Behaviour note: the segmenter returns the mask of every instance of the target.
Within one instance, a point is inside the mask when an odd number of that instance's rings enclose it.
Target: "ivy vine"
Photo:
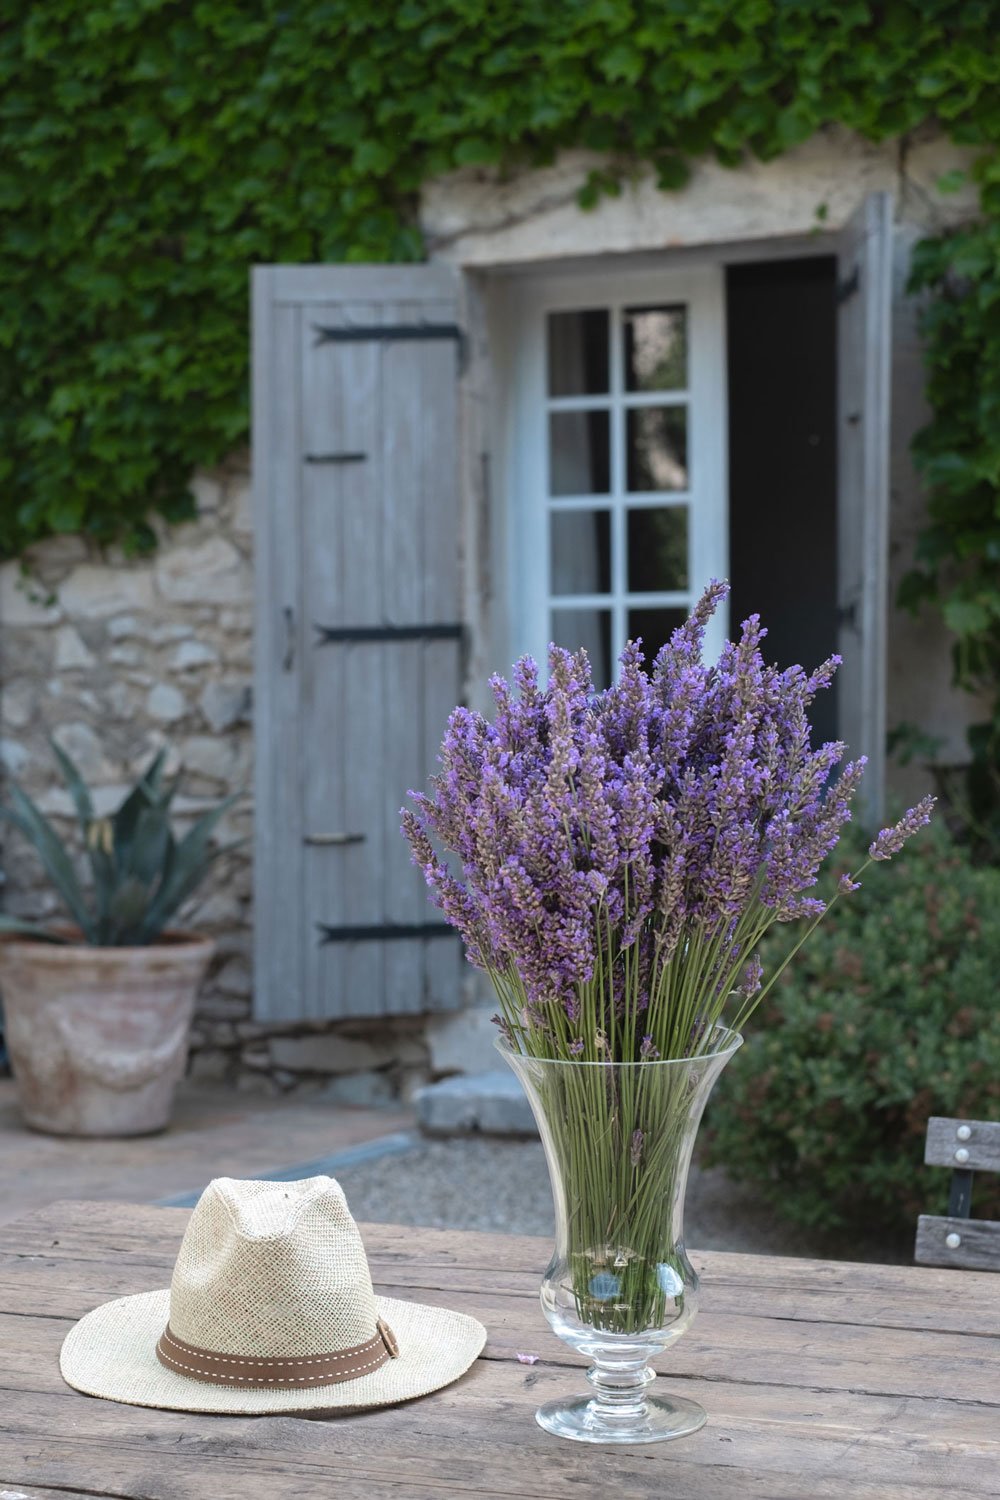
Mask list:
[[[350,0],[87,0],[0,0],[0,552],[10,555],[51,532],[80,532],[141,551],[155,544],[151,513],[176,522],[192,513],[189,479],[194,467],[219,462],[247,433],[247,272],[253,262],[416,260],[423,254],[414,211],[422,182],[458,166],[541,164],[571,145],[653,164],[664,189],[682,184],[689,159],[708,153],[735,167],[746,153],[770,159],[834,122],[874,139],[899,136],[934,118],[958,141],[1000,144],[1000,67],[993,0],[540,0],[402,0],[381,7]],[[597,173],[582,192],[584,206],[617,186],[614,173]],[[963,432],[971,463],[987,439],[982,429]]]
[[[984,853],[1000,860],[1000,161],[991,157],[979,167],[983,221],[919,243],[912,260],[910,290],[927,297],[921,320],[927,366],[926,393],[933,417],[914,442],[914,456],[929,488],[928,523],[918,541],[916,565],[902,581],[898,601],[915,612],[928,604],[939,613],[953,637],[954,681],[984,703],[985,715],[969,729],[970,769],[945,775],[941,786]],[[919,743],[933,755],[938,747]]]

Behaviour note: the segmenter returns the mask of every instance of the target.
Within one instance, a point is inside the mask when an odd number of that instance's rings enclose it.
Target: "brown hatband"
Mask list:
[[[362,1344],[342,1351],[306,1357],[254,1358],[222,1354],[198,1347],[178,1338],[168,1325],[157,1344],[156,1353],[160,1363],[173,1372],[201,1381],[219,1385],[292,1389],[345,1382],[370,1373],[398,1355],[398,1345],[392,1332],[380,1318],[375,1336]]]

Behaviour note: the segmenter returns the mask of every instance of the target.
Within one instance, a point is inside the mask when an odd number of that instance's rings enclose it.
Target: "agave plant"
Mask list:
[[[183,838],[176,840],[170,826],[170,810],[181,776],[164,779],[165,750],[161,750],[113,815],[98,818],[88,789],[71,757],[53,740],[49,740],[75,807],[92,879],[93,894],[88,901],[69,849],[39,808],[16,782],[10,782],[10,806],[0,807],[0,816],[15,826],[32,845],[86,943],[100,947],[141,946],[155,942],[183,902],[197,889],[217,855],[227,851],[211,844],[219,820],[240,794],[233,795],[201,817]],[[52,943],[79,941],[29,921],[0,914],[0,933],[16,933]]]

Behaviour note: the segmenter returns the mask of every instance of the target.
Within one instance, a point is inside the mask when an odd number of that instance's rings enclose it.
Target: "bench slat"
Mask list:
[[[1000,1171],[1000,1123],[971,1120],[961,1120],[942,1117],[931,1117],[928,1122],[924,1162],[928,1165],[982,1171]],[[967,1136],[960,1135],[959,1130],[968,1132]],[[965,1151],[965,1156],[955,1155]]]
[[[919,1264],[977,1270],[1000,1271],[1000,1221],[968,1219],[943,1216],[919,1215],[914,1259]],[[958,1244],[950,1247],[947,1242],[949,1236],[958,1236]]]

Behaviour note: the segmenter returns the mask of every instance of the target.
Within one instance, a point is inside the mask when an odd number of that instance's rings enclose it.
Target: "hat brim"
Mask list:
[[[486,1329],[473,1317],[436,1307],[381,1297],[376,1298],[378,1313],[394,1332],[401,1352],[369,1375],[309,1390],[239,1389],[202,1382],[174,1373],[159,1362],[155,1346],[168,1321],[170,1293],[167,1289],[120,1298],[93,1310],[71,1329],[62,1346],[59,1365],[65,1382],[82,1393],[131,1405],[194,1412],[247,1415],[296,1412],[341,1413],[394,1404],[428,1394],[455,1381],[473,1364],[486,1342]]]

